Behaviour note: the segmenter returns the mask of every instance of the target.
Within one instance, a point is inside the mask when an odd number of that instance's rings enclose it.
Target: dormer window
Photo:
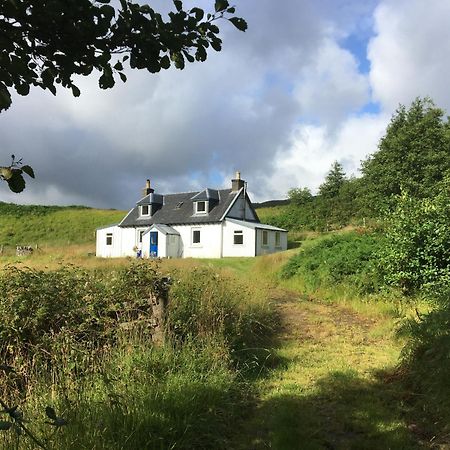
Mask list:
[[[141,216],[149,216],[150,214],[150,205],[142,205],[141,208]]]
[[[208,208],[207,201],[198,201],[194,203],[195,207],[195,213],[198,214],[207,214],[208,212]]]

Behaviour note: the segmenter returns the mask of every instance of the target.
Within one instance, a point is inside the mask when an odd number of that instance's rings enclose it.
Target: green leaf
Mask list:
[[[235,17],[231,17],[233,18],[228,19],[238,30],[242,31],[246,31],[248,27],[247,23],[244,19]]]
[[[153,10],[152,9],[148,4],[147,4],[140,6],[140,12],[146,14],[151,14]]]
[[[45,412],[48,418],[54,420],[58,419],[55,411],[52,407],[48,406],[47,406],[45,410]]]
[[[18,94],[24,96],[28,95],[30,90],[30,86],[26,83],[20,83],[22,84],[17,84],[16,83],[15,88]]]
[[[185,51],[183,51],[183,53],[185,57],[188,61],[188,62],[192,63],[195,62],[195,58],[187,52]]]
[[[78,87],[74,85],[71,86],[72,92],[74,97],[79,97],[81,93]]]
[[[11,422],[5,421],[0,421],[0,430],[9,430],[13,424]]]
[[[114,68],[115,69],[119,71],[122,71],[123,70],[123,66],[121,62],[119,61],[113,66]]]
[[[8,109],[11,104],[11,97],[8,90],[4,84],[0,82],[0,111]]]
[[[215,39],[211,40],[211,45],[214,50],[220,52],[222,48],[222,44],[220,39]]]
[[[126,76],[123,72],[119,72],[119,75],[122,81],[122,82],[126,82],[127,81],[127,77]]]
[[[227,0],[216,0],[215,3],[215,10],[216,12],[220,12],[223,11],[229,7],[229,4]]]
[[[161,58],[160,63],[161,68],[165,69],[169,69],[171,64],[170,63],[170,58],[166,55]]]
[[[204,16],[204,12],[202,9],[195,7],[196,8],[192,8],[190,12],[194,14],[196,19],[198,22],[202,20]]]
[[[25,165],[21,167],[22,171],[32,178],[36,178],[35,177],[34,171],[31,166],[27,165]]]
[[[9,188],[12,192],[18,193],[22,192],[25,188],[25,181],[22,175],[22,171],[19,169],[13,169],[13,176],[8,180],[7,181]]]
[[[180,0],[174,0],[173,2],[178,12],[182,11],[183,7],[182,5],[182,1]]]

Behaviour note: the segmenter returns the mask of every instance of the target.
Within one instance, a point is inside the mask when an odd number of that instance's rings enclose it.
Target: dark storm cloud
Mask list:
[[[59,92],[56,98],[47,93],[33,91],[27,98],[15,98],[12,108],[0,116],[1,155],[18,154],[34,167],[38,176],[20,196],[1,193],[4,199],[19,202],[62,203],[83,203],[94,206],[128,208],[134,203],[146,178],[151,178],[159,191],[174,192],[210,185],[211,180],[231,177],[235,170],[240,170],[248,181],[255,180],[252,191],[260,197],[267,195],[264,180],[273,170],[275,155],[288,145],[292,131],[301,117],[308,114],[292,93],[303,68],[313,63],[318,49],[326,37],[337,8],[330,6],[328,16],[311,1],[289,1],[249,0],[238,5],[238,12],[249,21],[249,31],[241,34],[229,24],[222,22],[224,49],[218,54],[211,53],[206,63],[190,65],[183,71],[170,70],[159,75],[131,72],[127,83],[105,92],[97,89],[95,76],[79,81],[83,96],[74,100],[67,92]],[[346,106],[337,109],[342,116]]]

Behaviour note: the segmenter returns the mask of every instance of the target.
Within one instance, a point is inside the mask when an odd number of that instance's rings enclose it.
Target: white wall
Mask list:
[[[136,243],[136,232],[134,228],[120,228],[117,226],[110,227],[97,230],[96,235],[96,256],[101,257],[118,257],[135,256],[136,253],[132,250]],[[112,232],[112,245],[106,245],[106,235]]]
[[[244,257],[248,257],[255,256],[255,229],[235,224],[225,220],[223,224],[223,257],[235,257],[239,256]],[[243,231],[243,244],[234,244],[234,231]]]
[[[198,226],[192,225],[174,225],[173,228],[180,233],[180,246],[183,250],[183,252],[180,256],[185,258],[189,257],[198,258],[218,258],[222,256],[221,247],[222,249],[222,228],[221,224],[199,224]],[[192,244],[192,229],[199,229],[201,233],[200,240],[200,244]]]
[[[256,229],[256,255],[260,255],[272,253],[280,251],[283,251],[287,249],[287,232],[279,232],[280,236],[280,245],[278,246],[275,245],[276,239],[275,235],[277,235],[275,231],[268,230]],[[262,245],[263,239],[263,231],[267,231],[268,237],[267,245]]]

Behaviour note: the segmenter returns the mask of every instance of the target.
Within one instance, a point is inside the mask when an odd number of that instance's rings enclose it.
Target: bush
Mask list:
[[[376,292],[380,287],[380,281],[377,268],[377,255],[382,244],[382,237],[377,234],[352,232],[343,234],[336,234],[323,239],[292,257],[283,268],[281,274],[282,278],[289,278],[300,275],[313,290],[321,285],[330,286],[342,283],[347,283],[353,285],[359,294],[366,294]]]
[[[399,331],[408,337],[408,341],[402,352],[402,369],[405,374],[405,381],[409,384],[408,388],[416,394],[411,400],[411,404],[418,417],[418,420],[428,420],[423,426],[436,436],[436,445],[439,445],[439,435],[443,434],[448,436],[450,420],[450,285],[441,290],[439,297],[435,299],[437,304],[429,313],[419,316],[415,319],[408,320]],[[422,411],[428,411],[425,416]]]
[[[180,448],[229,448],[228,438],[248,399],[248,383],[239,383],[243,373],[236,370],[237,364],[253,357],[252,346],[270,333],[273,322],[272,311],[263,298],[254,299],[254,291],[230,276],[221,275],[210,269],[195,269],[190,272],[175,272],[169,304],[168,329],[173,339],[161,347],[153,347],[149,333],[151,329],[151,296],[167,289],[167,281],[159,272],[157,266],[143,261],[115,271],[90,272],[71,267],[48,272],[10,267],[0,274],[0,371],[6,371],[0,379],[0,398],[8,405],[20,405],[20,412],[51,448],[77,449],[84,448],[107,449]],[[44,423],[43,411],[50,403],[67,422],[68,426],[56,432]],[[11,430],[1,429],[0,438],[5,448],[32,448],[17,444],[17,438]]]
[[[381,266],[384,272],[384,278],[386,282],[399,288],[407,295],[413,295],[426,288],[428,295],[431,295],[450,282],[450,177],[441,184],[438,194],[432,198],[419,199],[412,197],[405,193],[397,198],[396,208],[388,218],[388,223],[386,236],[387,240],[381,256]]]
[[[119,334],[131,323],[136,333],[140,328],[147,329],[152,315],[151,296],[166,289],[164,281],[154,266],[143,263],[137,263],[119,271],[106,274],[90,272],[74,267],[68,267],[53,271],[42,271],[9,267],[0,274],[0,354],[6,359],[18,354],[32,359],[35,352],[45,353],[51,355],[59,342],[59,338],[66,340],[70,337],[74,345],[100,349],[106,344],[113,345]]]

